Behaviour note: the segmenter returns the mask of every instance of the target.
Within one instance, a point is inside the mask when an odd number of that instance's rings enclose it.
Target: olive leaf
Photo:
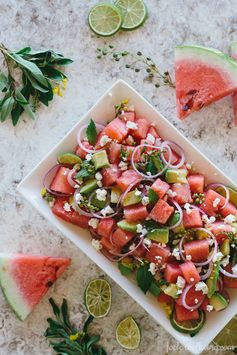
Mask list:
[[[3,122],[7,119],[11,112],[12,111],[15,100],[13,100],[15,99],[11,96],[7,98],[4,102],[1,108],[1,121]]]

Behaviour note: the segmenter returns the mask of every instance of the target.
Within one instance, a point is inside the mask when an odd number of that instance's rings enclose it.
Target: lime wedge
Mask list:
[[[122,25],[122,29],[128,30],[132,30],[137,28],[143,24],[147,18],[147,10],[146,6],[142,0],[116,0],[115,3],[116,7],[118,7],[121,11],[124,17],[124,19]]]
[[[230,187],[227,187],[230,193],[230,202],[232,202],[237,208],[237,191]],[[218,193],[225,197],[226,196],[224,188],[220,187],[219,186],[216,190]]]
[[[138,348],[140,343],[141,337],[140,330],[135,320],[130,316],[120,322],[116,329],[116,339],[120,346],[128,350],[133,350]]]
[[[100,3],[92,8],[89,14],[89,18],[88,19],[90,28],[97,34],[101,36],[110,36],[116,33],[120,28],[122,24],[123,19],[120,10],[115,6],[109,3]]]
[[[110,285],[106,280],[102,279],[95,279],[91,281],[90,282],[85,291],[84,297],[85,299],[85,304],[88,311],[90,315],[91,315],[95,318],[100,318],[105,317],[108,313],[110,309],[111,305],[111,289]]]
[[[63,153],[59,155],[57,159],[59,163],[64,164],[78,164],[82,163],[82,161],[80,157],[75,154],[71,153]]]
[[[205,322],[205,314],[203,311],[199,311],[199,314],[200,316],[198,320],[193,320],[178,322],[175,316],[175,313],[173,312],[170,319],[171,323],[172,326],[178,331],[182,333],[194,335],[198,333],[202,328]]]
[[[213,341],[214,344],[219,346],[223,346],[230,347],[228,346],[237,347],[237,316],[231,319],[231,320],[222,330],[216,337]]]

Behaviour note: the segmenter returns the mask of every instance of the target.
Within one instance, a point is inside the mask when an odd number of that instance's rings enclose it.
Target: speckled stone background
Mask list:
[[[90,8],[97,0],[0,0],[1,41],[8,47],[16,49],[29,44],[36,49],[45,48],[52,48],[74,59],[74,63],[67,68],[69,79],[68,88],[62,98],[56,98],[49,108],[40,108],[37,121],[34,122],[25,117],[16,129],[12,127],[10,121],[0,125],[0,250],[6,252],[38,253],[73,257],[72,265],[24,323],[17,320],[0,293],[0,355],[34,355],[53,354],[43,334],[47,326],[46,319],[51,313],[47,296],[52,296],[60,302],[64,296],[68,299],[71,307],[72,318],[79,324],[87,317],[83,304],[83,291],[89,279],[104,274],[101,270],[43,218],[16,192],[16,185],[66,133],[116,79],[121,78],[126,80],[138,90],[187,137],[218,166],[233,179],[237,180],[237,154],[236,147],[237,128],[233,128],[232,100],[228,97],[193,115],[184,122],[177,121],[175,107],[175,93],[173,89],[167,88],[156,89],[151,84],[143,82],[142,75],[136,75],[123,67],[122,63],[114,63],[108,60],[100,63],[96,58],[95,50],[99,46],[111,43],[115,44],[121,49],[140,50],[155,59],[162,69],[172,71],[174,46],[178,44],[198,44],[215,47],[227,52],[230,42],[237,39],[237,0],[146,0],[150,16],[144,27],[133,32],[117,34],[114,38],[106,39],[98,38],[87,27],[87,16]],[[106,319],[94,322],[93,330],[101,334],[103,344],[109,354],[118,355],[127,353],[116,344],[114,333],[116,323],[130,312],[140,324],[142,331],[142,340],[140,348],[132,354],[154,355],[159,354],[189,354],[184,350],[168,350],[170,346],[177,345],[176,341],[171,337],[139,306],[119,287],[111,281],[113,288],[113,304],[110,314]],[[212,350],[204,354],[213,354]]]

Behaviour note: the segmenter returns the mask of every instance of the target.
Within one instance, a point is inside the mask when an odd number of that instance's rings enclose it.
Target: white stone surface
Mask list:
[[[100,63],[96,58],[95,50],[99,46],[111,43],[115,44],[121,49],[140,50],[155,59],[163,70],[172,70],[174,46],[178,44],[198,44],[215,47],[227,52],[230,42],[237,39],[236,0],[203,1],[189,0],[146,0],[150,16],[144,27],[134,32],[122,32],[109,39],[98,38],[87,27],[87,16],[90,8],[97,0],[18,0],[0,1],[1,42],[14,50],[30,44],[35,49],[43,48],[52,48],[74,59],[74,63],[68,67],[69,84],[63,98],[56,98],[49,108],[41,107],[38,113],[38,119],[34,122],[25,117],[15,129],[11,126],[10,121],[0,125],[0,250],[6,252],[34,253],[67,256],[73,257],[72,265],[24,323],[17,320],[0,293],[0,355],[44,355],[53,354],[43,334],[47,326],[46,319],[51,313],[47,297],[52,296],[60,302],[64,296],[68,299],[73,318],[78,324],[87,317],[83,302],[83,291],[89,279],[105,274],[96,265],[78,250],[31,207],[15,190],[18,183],[65,134],[117,78],[124,78],[137,89],[177,127],[187,137],[218,166],[233,179],[237,179],[237,154],[236,147],[237,128],[233,127],[232,99],[228,97],[193,115],[183,122],[176,118],[174,90],[169,88],[157,89],[147,82],[143,82],[142,77],[124,68],[122,62],[114,63],[108,60]],[[140,324],[142,332],[141,348],[132,354],[154,355],[159,354],[189,354],[184,350],[168,350],[168,346],[178,344],[151,317],[116,285],[111,281],[113,288],[113,304],[110,315],[102,320],[95,322],[92,328],[102,336],[102,342],[109,354],[120,355],[126,353],[116,344],[114,330],[118,321],[129,314],[133,315]],[[214,354],[210,351],[204,354]]]

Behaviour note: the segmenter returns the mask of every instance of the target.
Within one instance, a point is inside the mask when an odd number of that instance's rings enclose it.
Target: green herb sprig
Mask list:
[[[6,67],[6,71],[0,70],[0,94],[0,121],[3,122],[10,117],[14,126],[17,124],[22,113],[25,112],[30,118],[35,119],[35,114],[40,102],[47,106],[53,98],[54,94],[61,96],[61,88],[65,88],[67,78],[65,74],[57,68],[74,62],[72,60],[50,50],[36,52],[29,47],[22,48],[20,51],[14,52],[8,49],[2,44],[0,44],[0,51],[3,56]],[[61,81],[62,87],[59,86]]]
[[[46,329],[45,336],[50,339],[58,339],[57,342],[50,342],[50,344],[58,355],[107,355],[106,351],[100,346],[95,344],[100,340],[100,335],[94,335],[90,336],[88,333],[88,328],[93,319],[90,315],[79,332],[74,325],[72,325],[69,318],[67,301],[64,298],[60,309],[56,304],[52,298],[50,298],[49,301],[52,307],[56,320],[49,318],[47,320],[50,326]]]
[[[136,73],[145,73],[144,79],[154,83],[155,87],[158,88],[162,85],[168,86],[174,88],[175,88],[175,84],[172,80],[168,71],[161,72],[159,68],[151,58],[146,56],[140,51],[134,53],[127,51],[117,51],[114,45],[110,45],[107,47],[101,48],[97,48],[97,59],[101,59],[106,57],[110,57],[114,62],[118,62],[123,58],[125,63],[125,68],[132,70]]]

